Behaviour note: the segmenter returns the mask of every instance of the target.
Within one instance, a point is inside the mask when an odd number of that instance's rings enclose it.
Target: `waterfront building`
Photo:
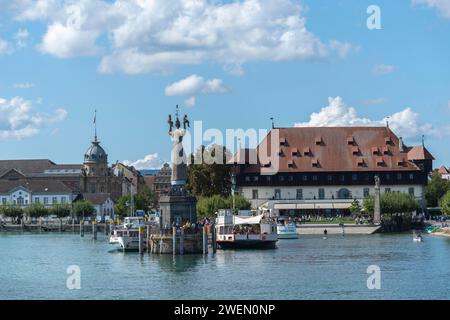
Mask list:
[[[171,180],[172,170],[169,164],[165,163],[162,168],[153,175],[144,176],[145,184],[153,191],[159,196],[168,194],[170,190],[171,186]]]
[[[112,169],[108,165],[108,158],[107,154],[96,137],[84,155],[84,160],[82,164],[57,164],[50,160],[46,159],[14,160],[0,160],[0,205],[15,204],[25,207],[33,203],[39,203],[49,206],[54,204],[71,203],[83,198],[94,199],[107,198],[113,202],[124,193],[123,188],[124,177],[115,175]],[[111,205],[103,203],[94,203],[102,212],[104,207],[111,210]]]
[[[96,194],[88,193],[82,195],[83,199],[90,201],[93,205],[96,211],[96,215],[100,220],[104,220],[110,218],[114,218],[115,213],[114,208],[115,204],[108,193],[98,193]]]
[[[274,128],[256,149],[241,149],[233,159],[237,191],[251,202],[254,208],[262,207],[276,210],[281,214],[336,214],[347,213],[355,198],[362,204],[363,199],[375,193],[375,177],[379,176],[381,184],[381,192],[403,192],[415,197],[424,208],[425,204],[424,190],[433,167],[433,157],[424,145],[409,147],[387,127],[297,127],[293,128]],[[262,145],[267,145],[270,153],[272,137],[277,137],[278,141],[273,141],[273,145],[279,147],[279,152],[270,155],[264,160],[257,157],[257,164],[250,163],[252,156],[262,149]],[[279,162],[278,170],[272,174],[265,174],[264,170]]]
[[[450,170],[444,166],[441,166],[439,170],[438,171],[439,174],[441,175],[442,179],[449,180],[450,180]]]
[[[118,162],[111,167],[115,176],[122,178],[122,193],[123,195],[132,193],[135,194],[141,191],[146,184],[145,183],[144,177],[139,170],[137,170],[132,166],[128,166],[122,163]]]

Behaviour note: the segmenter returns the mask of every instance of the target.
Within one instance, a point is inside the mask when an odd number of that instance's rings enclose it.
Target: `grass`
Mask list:
[[[335,219],[337,220],[329,221],[328,220],[312,221],[302,222],[302,224],[321,224],[325,225],[334,224],[338,224],[342,223],[347,224],[355,224],[355,221],[352,219]]]

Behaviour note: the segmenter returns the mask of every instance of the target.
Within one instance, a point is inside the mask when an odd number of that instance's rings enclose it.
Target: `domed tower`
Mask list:
[[[95,177],[102,176],[108,176],[108,156],[105,151],[100,145],[100,142],[95,138],[88,150],[85,153],[83,166],[86,176],[90,177],[97,176]]]

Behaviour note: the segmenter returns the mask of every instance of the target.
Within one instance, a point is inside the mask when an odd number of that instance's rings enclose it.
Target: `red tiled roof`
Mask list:
[[[418,159],[421,154],[417,151],[422,150],[422,158],[433,159],[432,155],[423,147],[404,148],[408,153],[399,151],[399,139],[389,128],[383,127],[296,127],[294,128],[282,128],[272,129],[259,146],[258,151],[265,142],[269,156],[271,152],[271,138],[278,133],[277,142],[284,139],[289,143],[285,146],[281,146],[277,143],[284,156],[280,157],[276,155],[271,156],[271,162],[274,166],[279,160],[279,172],[320,172],[341,171],[345,172],[360,171],[402,171],[421,170],[413,162],[405,160]],[[262,164],[247,165],[244,172],[259,172]],[[295,156],[295,166],[288,165],[294,157],[291,153],[296,149],[302,150],[299,156]],[[373,150],[381,151],[386,148],[386,144],[390,145],[388,154],[379,153],[374,155]],[[257,151],[248,149],[244,152],[248,160],[248,155]],[[316,144],[318,136],[322,138],[322,144]],[[353,138],[354,143],[349,144],[349,137]],[[355,145],[359,150],[359,154],[355,154]],[[310,151],[309,155],[305,155],[305,151]],[[319,164],[313,166],[312,162]],[[240,157],[236,155],[235,159]]]
[[[415,160],[434,160],[434,158],[428,150],[423,146],[416,146],[414,147],[408,148],[408,160],[412,161]]]
[[[437,171],[441,174],[449,174],[450,172],[445,166],[441,166],[439,170]]]

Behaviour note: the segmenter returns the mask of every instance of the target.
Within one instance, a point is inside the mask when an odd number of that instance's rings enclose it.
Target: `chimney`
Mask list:
[[[400,152],[404,152],[404,146],[403,139],[401,136],[399,139],[399,148]]]

